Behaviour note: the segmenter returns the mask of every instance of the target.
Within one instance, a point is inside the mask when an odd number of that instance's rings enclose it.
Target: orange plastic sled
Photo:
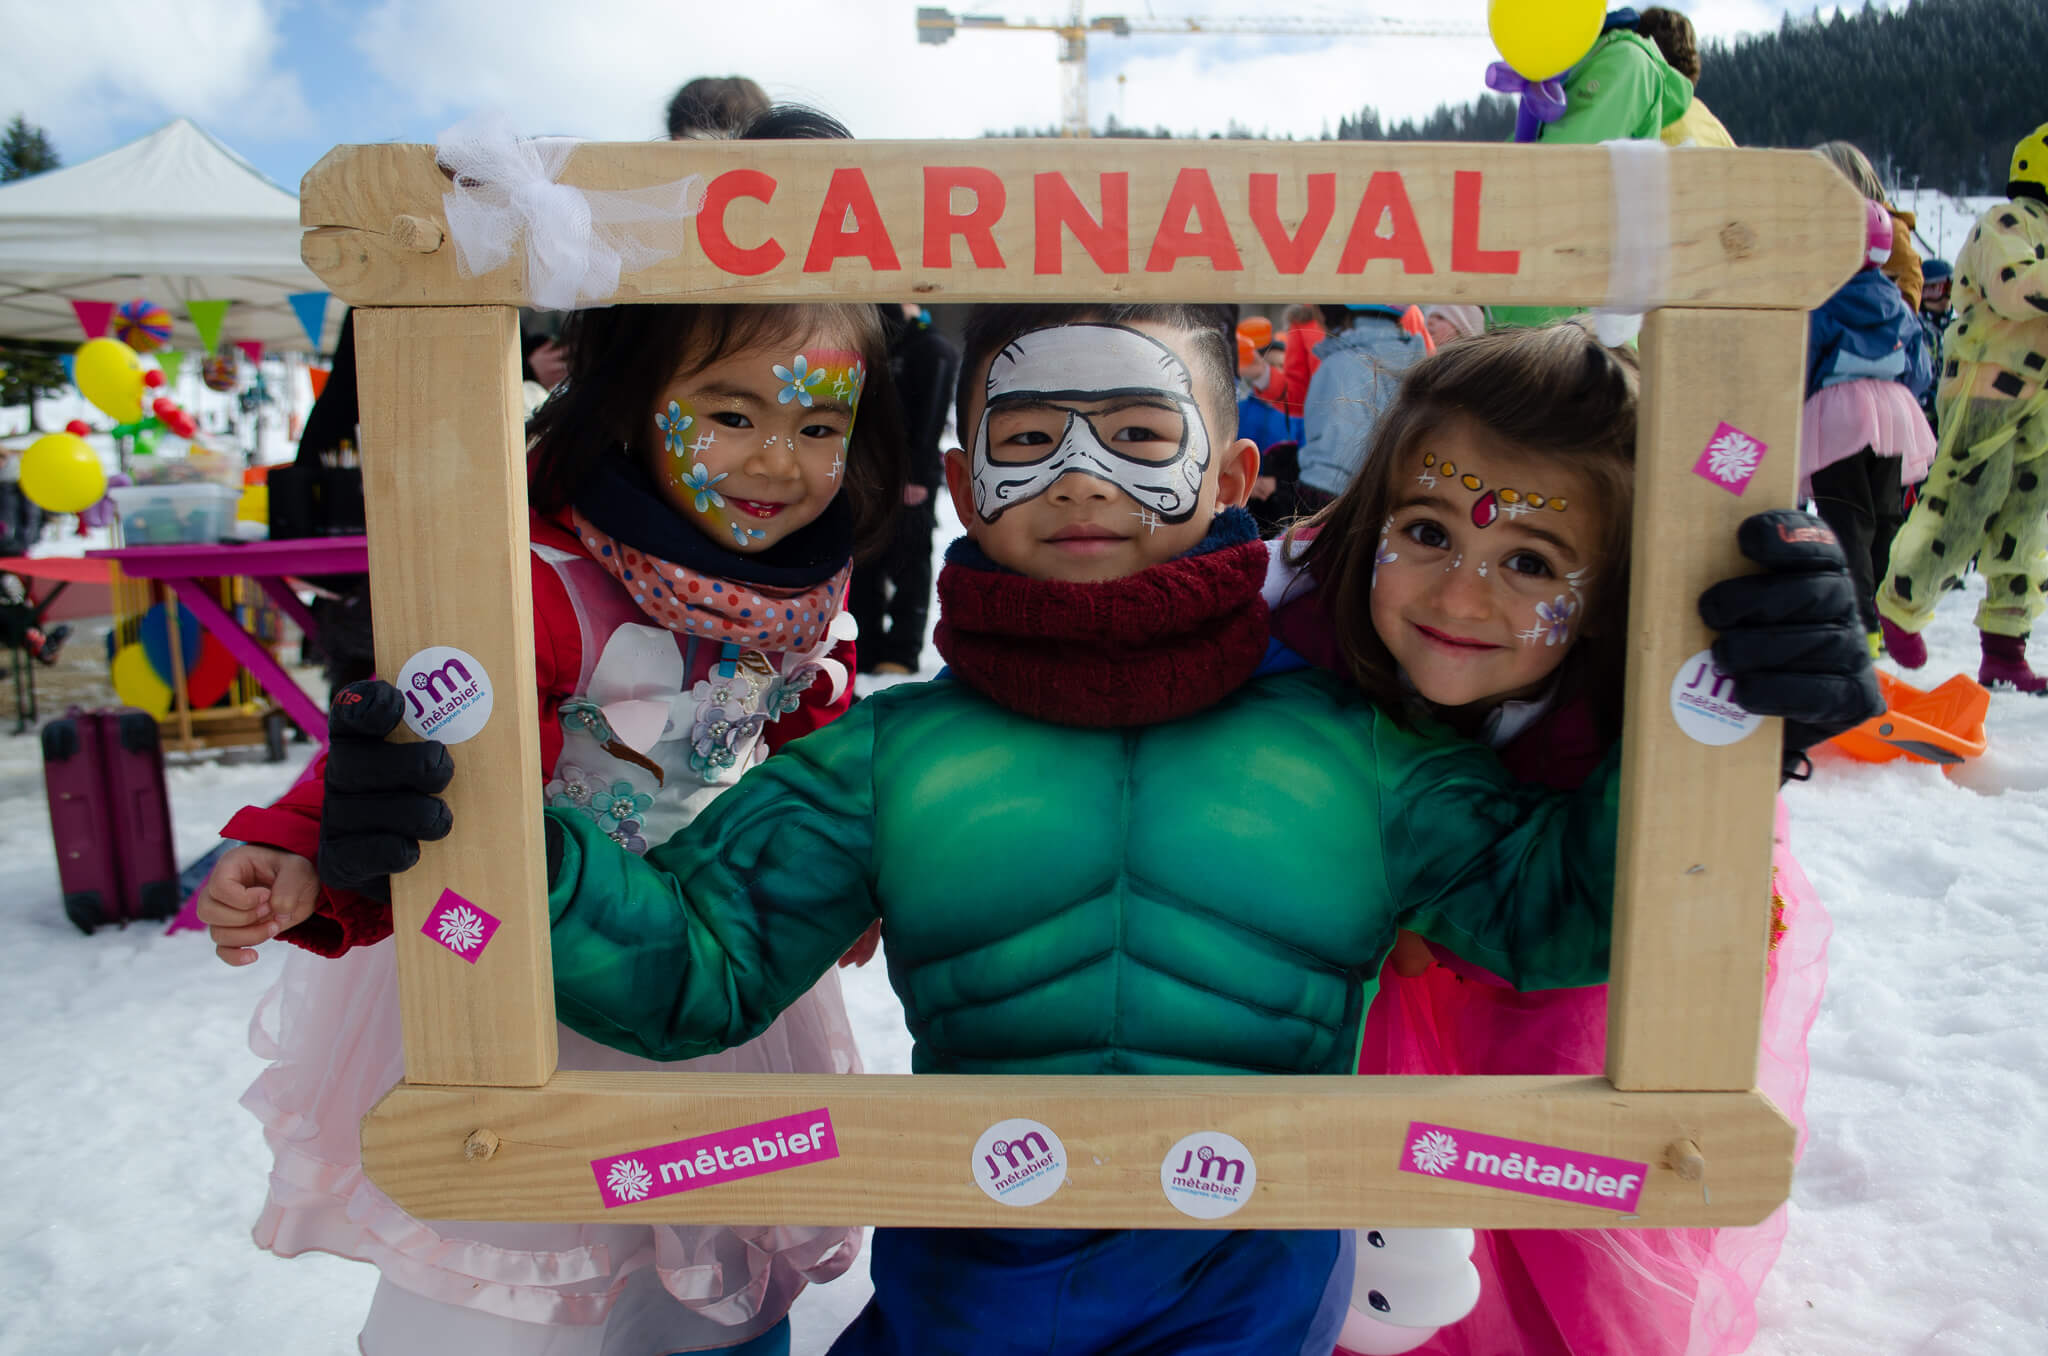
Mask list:
[[[1989,704],[1988,690],[1961,673],[1926,692],[1880,671],[1876,674],[1888,707],[1884,713],[1828,742],[1862,762],[1883,763],[1902,757],[1949,767],[1982,754],[1988,745],[1983,723]]]

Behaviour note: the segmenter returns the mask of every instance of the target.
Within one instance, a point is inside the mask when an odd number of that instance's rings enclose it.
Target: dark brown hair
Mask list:
[[[671,140],[694,136],[730,136],[769,110],[771,102],[759,84],[747,77],[733,75],[725,77],[698,77],[681,86],[666,108],[666,126]]]
[[[1641,11],[1636,26],[1636,32],[1656,45],[1670,66],[1696,85],[1700,77],[1701,66],[1695,28],[1687,15],[1662,7],[1652,7]]]
[[[1586,594],[1586,626],[1560,671],[1562,696],[1587,696],[1605,733],[1618,734],[1625,643],[1638,380],[1635,358],[1625,350],[1607,350],[1581,323],[1566,321],[1542,328],[1501,330],[1461,341],[1417,362],[1405,374],[1398,397],[1376,423],[1361,467],[1340,497],[1287,537],[1313,530],[1313,540],[1293,547],[1315,579],[1349,675],[1382,709],[1399,718],[1412,700],[1370,615],[1373,569],[1382,529],[1392,514],[1400,482],[1427,439],[1459,419],[1470,420],[1486,437],[1518,453],[1557,459],[1593,481],[1600,529],[1594,549],[1599,563]]]
[[[906,476],[906,454],[880,317],[874,306],[855,304],[757,305],[623,305],[573,312],[566,321],[563,340],[570,356],[569,376],[536,414],[530,426],[529,503],[548,514],[571,502],[600,458],[623,457],[638,467],[650,462],[659,396],[675,377],[700,372],[725,355],[760,346],[792,345],[823,334],[859,352],[868,373],[849,442],[842,492],[853,513],[857,556],[866,556],[888,540]]]
[[[1236,307],[1218,304],[1044,304],[990,303],[972,307],[965,323],[956,404],[957,429],[963,442],[974,437],[969,420],[970,401],[982,391],[994,355],[1023,335],[1045,328],[1090,322],[1119,325],[1153,323],[1192,334],[1198,397],[1213,410],[1219,425],[1208,429],[1212,445],[1220,447],[1236,437]]]

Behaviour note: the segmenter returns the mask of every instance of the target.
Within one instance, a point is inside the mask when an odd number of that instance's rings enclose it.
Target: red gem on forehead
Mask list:
[[[1497,497],[1495,491],[1488,491],[1474,502],[1471,511],[1471,519],[1476,527],[1484,528],[1490,526],[1498,517]]]

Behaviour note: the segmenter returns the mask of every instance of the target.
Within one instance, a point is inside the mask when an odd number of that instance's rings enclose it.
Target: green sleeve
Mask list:
[[[1566,78],[1567,110],[1561,118],[1543,127],[1539,140],[1544,144],[1590,145],[1617,139],[1658,140],[1663,127],[1683,114],[1692,101],[1692,84],[1666,62],[1654,44],[1629,31],[1617,30],[1604,35],[1591,52]]]
[[[1475,744],[1398,729],[1383,717],[1375,741],[1383,787],[1380,822],[1383,870],[1401,923],[1525,989],[1572,987],[1605,982],[1607,975],[1617,837],[1618,752],[1611,752],[1578,792],[1557,792],[1512,781],[1489,750]]]
[[[778,1014],[809,989],[878,914],[873,891],[874,814],[871,775],[875,703],[867,701],[821,730],[796,740],[740,779],[691,824],[641,859],[616,844],[589,817],[573,812],[548,812],[563,833],[562,858],[551,883],[549,902],[558,1017],[574,1030],[605,1045],[659,1061],[693,1057],[741,1044],[766,1030]]]

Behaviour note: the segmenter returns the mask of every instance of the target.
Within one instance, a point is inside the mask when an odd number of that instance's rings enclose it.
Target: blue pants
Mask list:
[[[877,1230],[869,1251],[875,1296],[831,1349],[831,1356],[917,1356],[970,1352],[977,1356],[1328,1356],[1349,1299],[1350,1270],[1337,1271],[1341,1237],[1334,1231]]]

